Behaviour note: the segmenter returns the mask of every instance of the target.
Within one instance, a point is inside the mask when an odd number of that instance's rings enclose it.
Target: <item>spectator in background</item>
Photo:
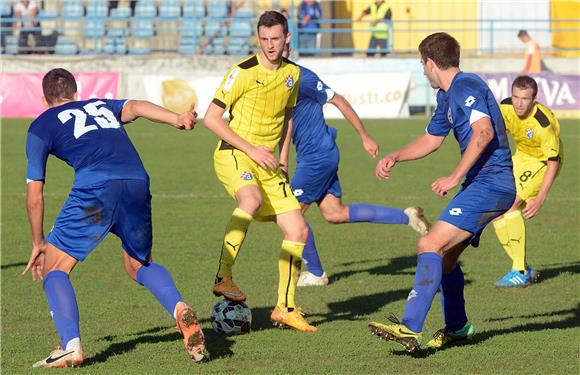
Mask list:
[[[4,53],[6,42],[5,38],[12,35],[13,23],[11,19],[14,17],[14,11],[12,5],[9,3],[3,3],[5,4],[0,3],[0,15],[1,19],[0,24],[1,29],[0,32],[0,42],[2,53]]]
[[[19,49],[23,49],[23,52],[32,53],[28,43],[29,35],[32,35],[34,42],[34,46],[38,45],[41,34],[39,24],[36,19],[38,14],[38,9],[36,3],[30,0],[21,0],[14,5],[14,12],[15,18],[20,19],[14,23],[14,28],[20,28],[19,40],[18,41]]]
[[[111,9],[118,8],[121,1],[119,0],[110,0],[108,1],[108,5],[109,13]],[[134,16],[135,14],[135,9],[137,1],[136,0],[132,0],[128,2],[131,10],[131,15]]]
[[[300,4],[298,10],[299,43],[299,48],[308,50],[305,52],[301,52],[300,56],[314,56],[313,50],[317,48],[317,40],[318,32],[317,30],[320,26],[318,21],[322,16],[322,11],[319,3],[315,0],[303,0]]]
[[[392,12],[390,8],[384,0],[375,0],[368,8],[364,10],[358,18],[357,21],[361,21],[363,17],[370,15],[371,17],[371,37],[367,54],[368,57],[374,56],[377,47],[380,47],[380,54],[384,57],[388,53],[387,51],[389,32],[389,25],[386,21],[392,20]]]
[[[542,63],[539,45],[531,38],[526,30],[520,30],[518,33],[518,37],[525,45],[524,63],[524,67],[522,73],[526,74],[533,73],[539,73],[543,70],[542,67]]]
[[[281,9],[280,12],[288,21],[289,18],[289,14],[287,10],[285,9]]]

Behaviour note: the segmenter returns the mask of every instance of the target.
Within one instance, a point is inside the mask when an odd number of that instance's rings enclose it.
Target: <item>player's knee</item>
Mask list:
[[[131,258],[125,254],[124,261],[124,266],[125,270],[130,278],[135,281],[137,281],[137,276],[136,276],[138,271],[142,266],[142,264],[135,260]]]
[[[348,222],[348,216],[345,211],[341,209],[342,210],[338,210],[330,212],[323,212],[323,216],[326,221],[332,224],[339,224]]]
[[[261,196],[254,194],[244,196],[243,198],[238,200],[238,207],[243,210],[249,214],[253,216],[257,213],[261,206],[262,201],[261,200]]]
[[[305,243],[307,239],[308,235],[308,227],[307,227],[305,222],[304,222],[292,226],[285,234],[287,239],[298,242],[302,242]]]
[[[428,234],[424,236],[423,236],[418,240],[417,245],[417,252],[418,254],[430,252],[433,252],[441,254],[443,246],[432,238],[433,237]]]

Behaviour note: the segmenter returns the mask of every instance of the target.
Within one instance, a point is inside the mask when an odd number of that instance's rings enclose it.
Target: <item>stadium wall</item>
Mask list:
[[[190,102],[202,93],[204,98],[212,94],[219,84],[220,79],[230,66],[239,61],[239,57],[222,56],[218,57],[208,56],[183,57],[179,56],[111,57],[98,56],[65,58],[53,56],[7,57],[2,58],[2,72],[45,72],[55,67],[63,67],[74,72],[120,72],[118,96],[139,99],[151,99],[160,95],[169,102],[156,101],[162,104],[172,103],[174,108],[179,108],[178,103]],[[423,74],[421,65],[418,58],[395,58],[377,59],[336,57],[331,59],[317,58],[307,58],[297,59],[298,63],[307,67],[318,73],[332,87],[340,88],[342,84],[341,76],[361,74],[410,74],[410,82],[405,93],[405,104],[413,109],[428,108],[435,104],[434,96]],[[519,73],[523,64],[522,58],[463,58],[462,63],[462,70],[480,73]],[[553,80],[545,84],[551,91],[548,97],[556,98],[560,95],[559,90],[565,80],[579,82],[580,68],[577,58],[545,58],[546,64],[556,75],[568,75],[561,80]],[[162,83],[158,89],[159,94],[151,94],[151,82],[154,80]],[[187,88],[187,83],[201,78],[202,84],[196,84],[193,90]],[[579,101],[571,104],[579,108],[580,92],[572,92],[570,94]],[[498,92],[504,95],[506,88],[498,84]],[[503,82],[501,76],[495,75],[496,82]],[[9,93],[11,89],[7,87],[2,90]],[[165,78],[160,81],[155,76]],[[400,114],[409,113],[401,110]],[[353,93],[345,92],[347,96]],[[384,92],[385,97],[390,94]]]

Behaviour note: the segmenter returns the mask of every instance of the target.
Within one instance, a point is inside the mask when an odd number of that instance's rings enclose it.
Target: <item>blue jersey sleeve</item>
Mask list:
[[[124,107],[128,100],[127,99],[117,100],[109,99],[105,99],[101,101],[105,102],[107,107],[111,110],[113,114],[120,124],[127,124],[121,120],[122,111]]]
[[[437,106],[435,111],[426,129],[427,133],[434,136],[447,136],[451,129],[451,125],[448,120],[447,113],[448,107],[447,102],[444,97],[443,91],[439,90],[437,94]]]
[[[458,109],[464,114],[465,118],[469,119],[469,126],[484,117],[492,118],[488,107],[485,95],[485,88],[482,83],[472,79],[459,81],[457,90],[454,90],[455,96],[453,100],[457,105]]]
[[[305,68],[301,67],[301,75],[299,92],[299,96],[302,95],[306,96],[309,98],[322,105],[326,104],[334,95],[334,91],[321,80],[316,74],[309,70]]]
[[[26,144],[27,166],[27,170],[26,177],[28,181],[37,181],[45,179],[46,164],[50,150],[45,141],[35,134],[30,131],[27,136]]]

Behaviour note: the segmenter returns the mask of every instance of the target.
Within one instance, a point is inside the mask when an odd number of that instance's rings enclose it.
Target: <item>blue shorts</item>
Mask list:
[[[110,180],[101,185],[88,188],[73,188],[51,231],[47,237],[47,241],[76,259],[80,261],[84,260],[99,243],[104,239],[108,232],[114,233],[121,239],[123,248],[129,256],[143,263],[147,263],[151,252],[152,242],[151,197],[149,190],[149,182],[144,180]]]
[[[516,196],[515,187],[513,191],[500,190],[492,186],[478,182],[475,182],[463,187],[448,205],[438,219],[449,223],[461,229],[472,233],[474,235],[470,240],[472,247],[478,247],[481,233],[487,224],[507,211],[512,205]]]
[[[294,194],[298,201],[305,204],[319,203],[327,194],[331,194],[337,197],[341,197],[342,192],[338,176],[339,153],[336,147],[325,157],[314,160],[299,160],[296,170],[290,184]]]

